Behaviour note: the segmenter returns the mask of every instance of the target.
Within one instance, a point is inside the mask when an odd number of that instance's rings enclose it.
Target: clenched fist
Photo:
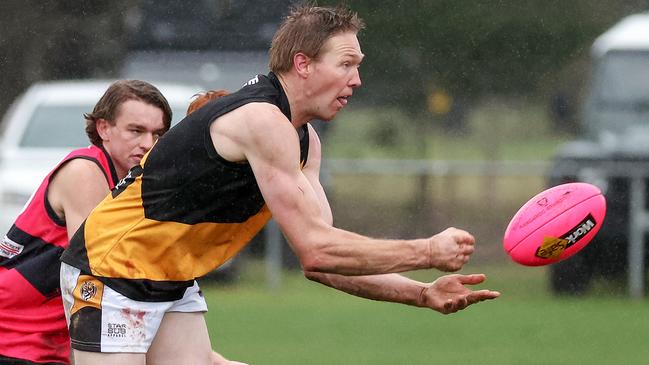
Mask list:
[[[470,255],[474,252],[474,248],[475,238],[469,233],[460,229],[450,227],[440,233],[433,236],[429,239],[429,259],[432,267],[436,268],[442,271],[450,272],[459,271],[469,259]]]

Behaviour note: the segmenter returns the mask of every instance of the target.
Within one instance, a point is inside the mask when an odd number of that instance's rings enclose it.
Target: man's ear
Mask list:
[[[103,141],[108,141],[109,139],[109,135],[108,130],[110,125],[108,121],[102,118],[101,118],[96,121],[96,129],[99,135]]]
[[[312,59],[303,53],[299,52],[294,55],[293,60],[294,67],[298,75],[303,78],[306,78],[312,70]]]

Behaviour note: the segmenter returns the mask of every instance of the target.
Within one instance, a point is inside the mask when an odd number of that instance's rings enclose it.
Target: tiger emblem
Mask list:
[[[97,292],[97,288],[95,284],[91,281],[87,281],[85,282],[84,282],[80,289],[80,292],[81,296],[84,301],[88,301],[93,298],[96,294]]]

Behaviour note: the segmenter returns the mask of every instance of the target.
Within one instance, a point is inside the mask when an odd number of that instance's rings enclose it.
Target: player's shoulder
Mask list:
[[[289,131],[292,129],[292,125],[288,119],[275,104],[260,102],[253,102],[244,105],[238,108],[232,113],[226,114],[224,119],[229,119],[235,122],[238,127],[242,127],[252,131],[267,130],[271,128],[274,130],[284,130]]]
[[[60,209],[64,201],[73,201],[80,197],[87,196],[87,191],[95,191],[103,187],[108,188],[104,173],[96,163],[90,160],[82,158],[74,158],[61,165],[53,172],[48,189],[48,199],[50,199],[50,204],[56,209]]]
[[[54,173],[58,176],[79,181],[86,181],[89,179],[104,179],[104,174],[97,162],[87,158],[77,157],[68,160],[58,167]]]
[[[249,118],[251,120],[267,121],[278,120],[278,119],[286,121],[287,118],[276,105],[266,102],[252,102],[246,104],[239,108],[242,113],[246,114]]]

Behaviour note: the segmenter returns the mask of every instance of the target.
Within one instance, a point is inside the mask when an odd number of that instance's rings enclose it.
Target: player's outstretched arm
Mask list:
[[[456,271],[467,261],[474,250],[474,238],[466,232],[452,228],[451,227],[433,238],[439,243],[439,249],[435,253],[434,262],[434,267],[444,271]],[[324,190],[319,180],[321,159],[321,146],[319,138],[315,130],[309,125],[309,136],[310,138],[308,160],[302,171],[316,195],[320,208],[320,213],[323,219],[327,224],[332,225],[333,221],[331,209]],[[464,246],[462,252],[458,252],[458,243]]]
[[[482,283],[486,278],[483,274],[464,275],[456,274],[443,276],[431,283],[422,283],[398,274],[391,274],[364,276],[345,276],[341,275],[310,272],[305,272],[305,276],[312,280],[353,295],[369,299],[405,304],[420,307],[430,308],[444,314],[456,312],[481,301],[498,298],[500,292],[489,290],[481,290],[473,291],[465,286]]]
[[[374,239],[351,232],[335,228],[323,218],[323,213],[318,195],[299,166],[299,139],[295,128],[275,106],[264,103],[250,103],[221,117],[211,125],[211,136],[218,154],[231,161],[248,161],[252,168],[259,187],[269,208],[306,271],[327,272],[349,275],[364,275],[400,272],[417,269],[436,268],[447,271],[458,271],[473,253],[474,238],[467,232],[457,229],[450,229],[429,238],[406,240],[394,240]]]

